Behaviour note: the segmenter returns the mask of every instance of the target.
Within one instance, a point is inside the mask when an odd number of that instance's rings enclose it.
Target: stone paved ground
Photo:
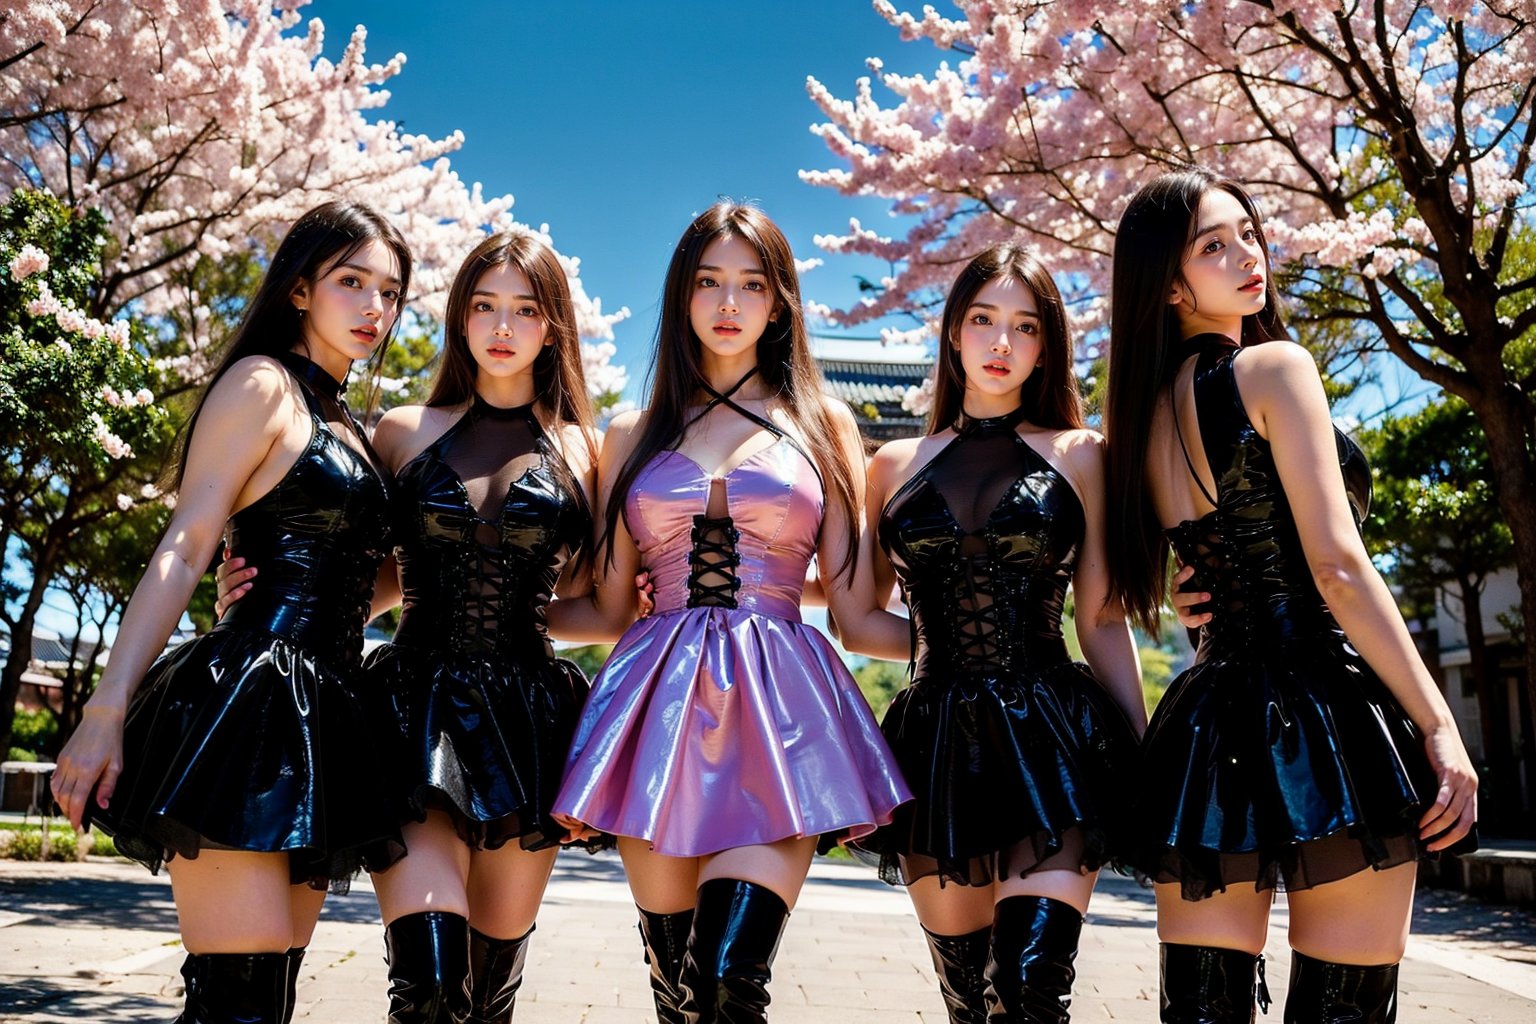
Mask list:
[[[0,863],[0,1022],[170,1021],[176,1014],[181,956],[168,883],[124,862],[94,861],[77,865]],[[853,865],[819,861],[782,944],[772,990],[775,1021],[814,1024],[942,1024],[945,1020],[923,943],[905,897]],[[616,858],[567,854],[561,858],[540,919],[517,1015],[518,1024],[640,1024],[653,1019],[629,896]],[[1402,981],[1400,1022],[1527,1024],[1536,1019],[1536,925],[1527,913],[1484,905],[1457,894],[1427,891],[1421,897]],[[1076,1021],[1156,1020],[1156,943],[1150,895],[1122,878],[1103,879],[1084,935],[1073,1011]],[[296,1021],[377,1023],[384,1017],[382,939],[372,895],[362,883],[350,895],[329,900],[300,980]],[[1270,937],[1270,985],[1278,1002],[1267,1019],[1278,1022],[1288,968],[1282,906]]]

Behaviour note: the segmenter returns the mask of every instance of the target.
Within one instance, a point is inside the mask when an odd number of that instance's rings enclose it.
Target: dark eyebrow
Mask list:
[[[1196,231],[1196,236],[1199,237],[1217,231],[1226,225],[1221,224],[1203,226]],[[1243,225],[1252,225],[1254,222],[1252,217],[1245,216],[1237,222],[1240,229]]]
[[[537,298],[534,295],[528,294],[513,295],[513,299],[525,301],[537,302]],[[496,297],[497,293],[490,291],[480,289],[476,289],[472,292],[472,296],[483,296]]]
[[[370,268],[355,264],[349,263],[342,263],[337,267],[332,269],[350,269],[364,274],[371,275],[374,273]],[[399,279],[395,277],[386,275],[385,278],[386,283],[391,283],[397,285],[401,284]]]
[[[972,302],[968,308],[998,311],[1000,307],[987,303]],[[1020,310],[1018,311],[1026,318],[1038,321],[1041,317],[1036,313]]]
[[[700,264],[696,270],[704,270],[716,272],[721,272],[723,268],[717,266],[711,265]],[[753,274],[763,276],[767,276],[765,271],[760,268],[748,268],[743,271],[743,273]]]

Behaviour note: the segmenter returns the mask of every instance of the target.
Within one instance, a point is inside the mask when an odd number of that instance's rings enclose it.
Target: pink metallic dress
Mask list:
[[[891,821],[893,809],[912,798],[865,700],[827,639],[800,621],[799,605],[805,572],[816,547],[824,495],[815,469],[792,441],[782,437],[715,478],[679,451],[664,451],[640,472],[625,504],[624,518],[655,584],[656,612],[627,629],[594,684],[571,749],[555,810],[610,834],[647,839],[661,855],[696,856],[795,837],[855,838]],[[725,515],[710,516],[711,489],[723,486]]]

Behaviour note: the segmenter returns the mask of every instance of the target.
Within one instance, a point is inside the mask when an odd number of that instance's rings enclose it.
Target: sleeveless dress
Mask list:
[[[878,538],[896,571],[911,617],[913,636],[912,684],[894,696],[882,728],[917,799],[897,812],[894,823],[860,843],[861,851],[878,855],[883,879],[904,884],[926,876],[973,886],[1024,875],[1062,848],[1070,831],[1082,837],[1082,866],[1094,871],[1123,846],[1125,795],[1134,788],[1135,737],[1123,714],[1086,667],[1070,660],[1062,633],[1063,605],[1085,531],[1085,513],[1071,484],[1015,431],[1024,411],[957,424],[956,437],[889,498],[878,523]]]
[[[1300,890],[1342,879],[1367,868],[1387,869],[1420,857],[1417,821],[1439,788],[1419,733],[1390,692],[1349,643],[1316,588],[1270,448],[1247,415],[1232,367],[1238,347],[1221,335],[1202,335],[1190,341],[1199,351],[1192,389],[1201,443],[1216,484],[1212,513],[1165,531],[1179,560],[1197,570],[1185,588],[1210,592],[1212,620],[1200,629],[1195,664],[1175,679],[1156,709],[1144,739],[1140,866],[1155,882],[1180,882],[1184,899],[1199,899],[1236,884]],[[1370,502],[1370,473],[1359,447],[1336,431],[1341,471],[1358,524]],[[1451,852],[1476,849],[1471,835]]]
[[[401,820],[423,821],[429,808],[448,812],[462,838],[476,847],[495,849],[514,839],[526,850],[556,845],[566,832],[548,816],[588,684],[574,664],[554,657],[546,626],[546,610],[563,567],[590,534],[590,516],[584,496],[529,406],[498,409],[477,396],[470,409],[434,443],[402,467],[395,481],[396,549],[403,589],[403,611],[393,642],[373,651],[365,667],[371,711],[382,720],[380,735],[395,739],[389,778]]]
[[[664,450],[642,469],[624,503],[624,517],[654,584],[655,613],[628,628],[596,679],[573,744],[555,810],[611,834],[647,839],[658,854],[689,857],[795,837],[860,836],[889,821],[896,806],[911,798],[863,696],[827,639],[800,621],[799,605],[806,568],[816,549],[824,497],[814,463],[776,425],[729,402],[728,393],[717,398],[776,434],[775,440],[714,479],[681,451]],[[714,481],[724,487],[727,515],[707,515]]]
[[[362,635],[377,572],[387,550],[389,494],[378,470],[337,435],[327,420],[350,418],[340,400],[341,385],[307,360],[285,353],[281,361],[300,382],[314,432],[306,450],[273,489],[229,518],[226,545],[262,569],[258,585],[228,609],[214,629],[167,652],[152,666],[130,705],[124,728],[124,768],[107,809],[92,808],[93,824],[115,837],[117,849],[155,871],[170,856],[196,857],[201,849],[289,853],[292,880],[341,891],[358,868],[382,869],[403,854],[399,833],[378,783],[380,766],[358,695]]]

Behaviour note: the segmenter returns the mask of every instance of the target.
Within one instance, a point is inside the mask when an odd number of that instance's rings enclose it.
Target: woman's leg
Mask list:
[[[790,909],[798,898],[816,846],[815,837],[727,850],[701,859],[697,904],[682,975],[684,1019],[691,1024],[721,1021],[740,1022],[765,1019],[771,967]]]
[[[1290,921],[1289,940],[1294,953],[1284,1017],[1286,1022],[1389,1022],[1396,1019],[1397,965],[1406,946],[1416,879],[1416,864],[1410,863],[1383,871],[1364,870],[1342,880],[1289,894]]]
[[[469,937],[467,883],[471,857],[469,847],[460,839],[447,813],[431,811],[424,822],[408,824],[401,829],[408,855],[372,877],[385,926],[389,965],[390,1024],[461,1024],[469,1013]]]
[[[1254,1013],[1256,965],[1262,987],[1262,963],[1260,954],[1265,942],[1273,892],[1233,888],[1198,901],[1185,901],[1177,882],[1155,886],[1161,947],[1161,1020],[1167,1024],[1249,1024]],[[1261,998],[1267,1004],[1267,988],[1260,988]]]
[[[688,938],[692,928],[699,876],[698,858],[668,857],[654,853],[646,840],[620,836],[618,846],[640,917],[639,925],[659,1024],[682,1024],[680,979]]]
[[[512,1020],[516,994],[521,984],[529,940],[558,850],[524,851],[514,842],[495,850],[475,850],[471,854],[467,891],[470,925],[470,985],[471,1007],[468,1024],[506,1024]]]
[[[986,1017],[986,968],[991,944],[994,910],[998,895],[993,885],[969,886],[950,882],[941,886],[937,875],[914,880],[907,889],[927,941],[951,1024],[984,1024]]]
[[[308,936],[314,920],[296,921],[294,888],[290,883],[288,854],[205,850],[196,858],[173,858],[168,864],[184,946],[189,952],[181,971],[186,983],[186,1008],[182,1018],[188,1021],[239,1019],[258,1024],[282,1024],[288,1009],[288,951],[298,935]],[[318,912],[321,899],[306,898],[297,909]]]
[[[292,885],[290,889],[290,910],[294,928],[292,945],[287,952],[286,973],[286,1012],[282,1024],[288,1024],[295,1012],[297,983],[302,963],[327,893],[323,890],[317,890],[305,885]]]
[[[1084,851],[1080,831],[1074,830],[1065,835],[1062,849],[1036,866],[1026,876],[1001,879],[995,886],[997,900],[986,972],[988,1008],[1003,1019],[1042,1024],[1064,1024],[1068,1019],[1081,927],[1098,873],[1082,870]]]

